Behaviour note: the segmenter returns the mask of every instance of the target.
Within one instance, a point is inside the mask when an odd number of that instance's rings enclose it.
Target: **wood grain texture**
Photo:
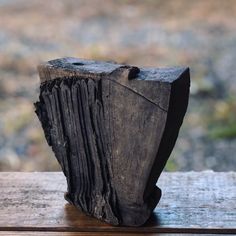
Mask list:
[[[39,66],[39,72],[41,83],[39,101],[35,105],[37,114],[42,124],[46,138],[60,164],[67,179],[68,191],[66,199],[87,214],[114,225],[135,226],[143,225],[149,218],[153,210],[161,198],[161,191],[156,185],[159,176],[163,169],[174,146],[187,108],[190,83],[189,68],[170,68],[166,69],[150,68],[140,68],[112,63],[71,58],[64,58],[50,61]]]
[[[50,231],[44,232],[39,232],[25,231],[19,232],[21,231],[2,231],[1,233],[0,231],[0,236],[46,236],[44,235],[49,236],[99,236],[103,235],[108,236],[140,236],[144,235],[143,233],[117,233],[115,232],[111,233],[95,232],[48,232]],[[199,236],[199,234],[176,234],[160,233],[162,234],[156,233],[145,233],[145,235],[146,236]],[[215,236],[215,234],[204,234],[204,236]],[[225,234],[223,235],[226,236],[231,236],[233,235]]]
[[[236,173],[232,172],[224,173],[217,173],[210,171],[203,172],[171,173],[163,173],[160,178],[159,185],[164,191],[163,197],[154,212],[150,220],[142,227],[115,227],[99,221],[94,218],[87,216],[64,200],[63,194],[66,190],[66,180],[62,173],[56,172],[46,173],[0,173],[0,231],[39,231],[62,232],[82,232],[107,233],[111,232],[122,233],[197,233],[227,233],[236,234]]]

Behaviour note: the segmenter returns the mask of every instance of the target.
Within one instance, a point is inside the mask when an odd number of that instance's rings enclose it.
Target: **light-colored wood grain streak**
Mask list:
[[[55,172],[29,173],[0,173],[0,230],[11,231],[44,231],[56,232],[56,234],[64,232],[86,232],[92,235],[90,232],[107,232],[106,235],[110,232],[115,232],[119,233],[124,232],[127,234],[136,232],[143,233],[236,233],[236,173],[232,172],[224,173],[218,173],[207,171],[205,172],[167,173],[163,173],[158,184],[161,188],[163,193],[162,198],[149,222],[143,227],[138,228],[124,227],[115,227],[99,221],[91,217],[87,216],[66,202],[63,196],[66,189],[66,185],[65,178],[62,173]]]

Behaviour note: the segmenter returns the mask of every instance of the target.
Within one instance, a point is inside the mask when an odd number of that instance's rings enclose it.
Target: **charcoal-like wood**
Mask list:
[[[101,232],[101,235],[109,235],[109,233],[121,233],[126,236],[128,232],[144,235],[147,233],[159,234],[160,233],[206,233],[210,234],[217,233],[221,234],[226,233],[236,235],[236,207],[235,203],[236,181],[236,172],[230,172],[226,173],[207,171],[202,172],[172,173],[163,172],[157,184],[163,189],[163,195],[150,220],[142,227],[116,227],[97,220],[95,218],[87,216],[70,204],[67,204],[63,197],[63,192],[66,191],[67,186],[65,178],[62,173],[55,172],[27,173],[0,173],[0,232],[3,231],[7,232],[12,231],[44,232],[44,235],[48,235],[47,232],[61,233],[62,232],[76,232],[80,233],[85,232],[89,235]]]
[[[39,102],[35,104],[37,114],[42,124],[46,138],[60,164],[67,179],[68,191],[65,196],[68,201],[86,213],[114,225],[121,225],[136,226],[143,225],[148,219],[161,197],[161,190],[156,186],[156,182],[167,161],[176,141],[187,107],[188,101],[190,81],[188,68],[172,68],[168,69],[146,68],[140,68],[110,63],[72,58],[65,58],[47,62],[38,67],[41,82]]]

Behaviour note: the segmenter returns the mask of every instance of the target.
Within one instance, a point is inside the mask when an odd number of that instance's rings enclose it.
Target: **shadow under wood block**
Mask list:
[[[147,221],[161,197],[161,191],[156,185],[157,180],[161,173],[174,146],[187,108],[190,83],[189,68],[171,68],[167,69],[147,68],[140,68],[112,63],[72,58],[64,58],[50,61],[38,67],[41,83],[39,101],[35,103],[36,112],[44,130],[47,141],[52,148],[59,162],[66,177],[68,185],[68,192],[65,196],[68,201],[87,214],[114,225],[141,226]]]

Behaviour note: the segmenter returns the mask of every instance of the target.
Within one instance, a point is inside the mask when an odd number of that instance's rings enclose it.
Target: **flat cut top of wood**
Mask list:
[[[146,67],[144,68],[140,68],[133,66],[119,64],[112,62],[98,61],[68,57],[66,58],[56,59],[43,63],[38,66],[38,70],[40,78],[41,83],[46,81],[64,77],[70,78],[76,76],[82,78],[103,79],[115,74],[119,73],[119,76],[123,77],[127,77],[127,79],[133,79],[140,80],[153,81],[166,82],[171,83],[177,79],[185,72],[190,69],[186,67],[159,68],[150,68]]]
[[[63,196],[66,189],[66,180],[62,173],[56,172],[24,173],[4,172],[0,173],[0,231],[23,231],[78,232],[89,232],[93,235],[100,232],[133,233],[137,232],[148,233],[182,233],[236,233],[236,172],[218,173],[210,171],[205,172],[167,173],[163,172],[157,184],[161,187],[163,194],[161,200],[148,223],[143,227],[136,228],[128,227],[115,227],[99,221],[91,217],[87,216],[65,201]]]

